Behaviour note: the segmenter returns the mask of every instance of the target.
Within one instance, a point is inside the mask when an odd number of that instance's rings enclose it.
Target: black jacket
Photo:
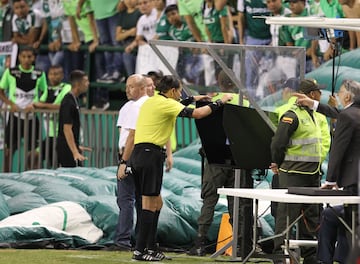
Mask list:
[[[335,108],[320,103],[317,111],[329,116],[337,118],[337,122],[329,157],[327,176],[326,180],[332,182],[337,182],[338,186],[345,187],[353,185],[358,183],[359,176],[360,150],[360,103],[357,99],[351,106],[341,111]]]

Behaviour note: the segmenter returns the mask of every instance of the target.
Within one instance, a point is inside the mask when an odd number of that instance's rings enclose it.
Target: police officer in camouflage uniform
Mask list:
[[[217,189],[222,187],[227,188],[234,188],[235,177],[232,165],[234,164],[230,149],[228,149],[227,156],[225,160],[225,165],[221,166],[216,164],[209,164],[204,153],[200,153],[204,159],[204,168],[202,177],[201,192],[201,198],[203,199],[203,203],[198,221],[198,230],[194,245],[188,252],[189,255],[202,256],[206,255],[206,244],[208,232],[212,223],[216,204],[217,204],[219,197],[217,193]],[[226,93],[233,93],[236,88],[234,84],[224,71],[220,71],[218,75],[218,83],[221,89],[221,92],[216,94],[212,94],[212,101],[219,99]],[[234,201],[233,197],[229,196],[227,197],[228,203],[228,209],[230,216],[229,222],[232,223],[233,215],[233,209]],[[240,199],[239,221],[244,213],[243,209],[250,199]],[[227,103],[239,105],[239,94],[234,94],[233,99]],[[251,250],[252,241],[247,241],[245,249],[247,253]],[[245,236],[242,231],[237,242],[241,243],[241,236],[250,237],[252,236],[248,232]],[[243,106],[248,107],[249,105],[249,101],[243,98]],[[242,221],[240,221],[239,229],[242,230]],[[251,177],[247,174],[247,178]]]

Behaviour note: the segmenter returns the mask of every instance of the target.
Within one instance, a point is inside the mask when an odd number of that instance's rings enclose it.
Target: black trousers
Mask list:
[[[277,211],[275,221],[275,233],[278,234],[284,231],[287,226],[286,220],[287,212],[289,216],[289,223],[293,222],[299,215],[304,215],[298,222],[299,231],[298,229],[299,239],[311,240],[316,238],[320,220],[320,207],[317,203],[313,205],[309,204],[296,204],[278,203]],[[305,174],[287,173],[280,171],[279,174],[279,188],[296,187],[319,187],[320,183],[320,177],[318,173],[313,175]],[[304,259],[304,263],[312,263],[305,260],[308,258],[316,258],[316,249],[312,247],[301,248],[301,254]],[[282,236],[274,240],[274,250],[277,251],[281,249],[281,245],[283,245],[285,236]]]

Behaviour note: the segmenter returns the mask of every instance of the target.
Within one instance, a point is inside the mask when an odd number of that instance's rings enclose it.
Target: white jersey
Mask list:
[[[120,110],[117,122],[117,127],[121,127],[119,141],[119,149],[121,149],[125,147],[126,141],[129,134],[130,130],[135,130],[136,128],[136,124],[141,106],[149,97],[146,95],[142,97],[135,101],[132,100],[127,102]]]
[[[177,4],[177,0],[167,0],[166,2],[166,6]]]
[[[34,10],[29,12],[26,18],[20,18],[15,14],[13,15],[12,22],[12,31],[15,32],[19,33],[20,35],[24,35],[28,33],[31,28],[40,28],[41,26],[41,20],[42,18],[40,12],[36,9]]]
[[[149,15],[142,15],[139,19],[136,26],[137,30],[137,35],[143,36],[146,41],[150,40],[154,38],[156,34],[157,18],[157,12],[155,8],[154,7]]]

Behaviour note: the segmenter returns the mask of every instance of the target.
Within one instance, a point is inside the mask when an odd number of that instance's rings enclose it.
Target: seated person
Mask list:
[[[348,256],[349,250],[349,245],[346,236],[346,230],[344,226],[340,221],[338,216],[344,217],[344,205],[337,205],[339,206],[330,207],[326,208],[322,213],[321,218],[320,227],[318,235],[318,245],[317,258],[319,263],[326,264],[331,264],[335,261],[339,263],[347,263],[346,260]]]

